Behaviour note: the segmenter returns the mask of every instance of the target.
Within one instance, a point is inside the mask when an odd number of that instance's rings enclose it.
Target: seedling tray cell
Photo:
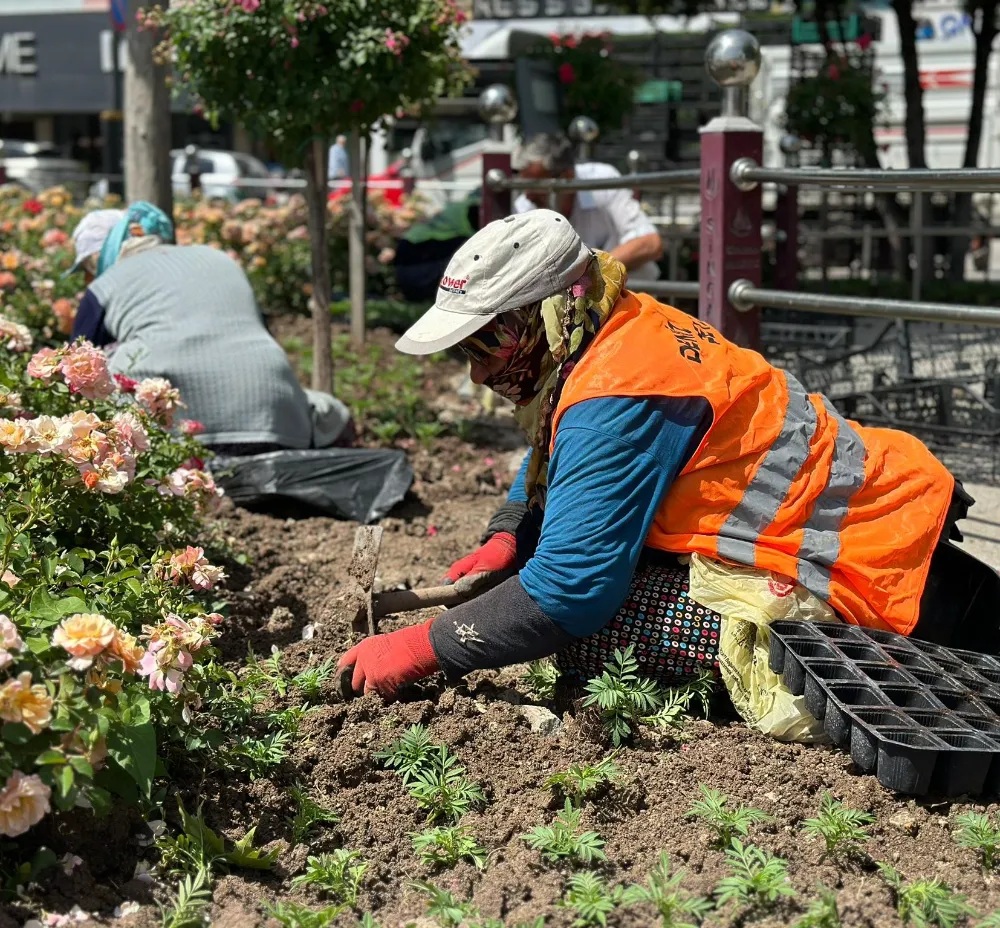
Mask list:
[[[1000,661],[996,657],[956,650],[878,630],[846,625],[784,621],[771,625],[770,666],[794,695],[804,695],[806,708],[820,721],[835,744],[850,752],[857,770],[875,775],[886,788],[914,795],[932,793],[950,797],[1000,789]]]

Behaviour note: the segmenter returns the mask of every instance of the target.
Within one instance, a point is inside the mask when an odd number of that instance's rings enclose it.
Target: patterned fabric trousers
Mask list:
[[[579,679],[588,679],[600,674],[617,649],[624,649],[632,645],[642,675],[667,683],[683,683],[685,677],[708,671],[718,674],[717,656],[720,636],[721,620],[718,614],[695,603],[689,596],[689,569],[672,559],[663,562],[641,561],[635,572],[627,597],[615,617],[596,634],[577,640],[554,656],[553,660],[564,674]]]

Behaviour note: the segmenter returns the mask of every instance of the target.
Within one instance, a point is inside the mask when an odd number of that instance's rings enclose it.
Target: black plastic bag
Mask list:
[[[399,450],[355,448],[327,448],[314,450],[285,450],[247,456],[218,456],[211,461],[210,466],[217,483],[236,504],[249,508],[288,514],[315,512],[364,523],[377,521],[402,500],[413,482],[414,475],[405,454]]]

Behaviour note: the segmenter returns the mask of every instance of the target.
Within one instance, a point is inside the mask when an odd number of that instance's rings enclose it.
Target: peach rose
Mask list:
[[[19,353],[29,351],[33,345],[33,338],[29,329],[23,325],[0,316],[0,340],[8,350]]]
[[[122,662],[124,672],[133,674],[137,672],[146,650],[139,644],[134,636],[120,630],[116,629],[114,637],[107,650],[107,655]]]
[[[7,780],[0,794],[0,834],[10,837],[15,837],[24,833],[41,820],[50,810],[50,788],[44,784],[38,775],[26,775],[16,769]]]
[[[88,399],[104,399],[111,395],[116,389],[109,373],[105,354],[99,349],[85,343],[72,348],[62,359],[59,368],[72,392],[77,393]]]
[[[48,726],[51,721],[52,700],[43,685],[32,685],[31,673],[26,671],[7,681],[0,689],[0,717],[6,721],[16,723],[20,722],[26,725],[33,734],[38,734]]]
[[[53,301],[52,308],[53,314],[57,321],[57,327],[61,334],[71,335],[76,314],[76,308],[72,300],[64,298]]]
[[[57,351],[51,348],[42,348],[33,355],[27,366],[27,372],[32,378],[46,380],[52,377],[57,371],[65,352],[63,350]]]
[[[65,649],[73,658],[67,662],[75,670],[84,670],[90,667],[96,657],[106,650],[116,636],[117,628],[101,614],[76,614],[65,619],[53,634],[52,644]]]
[[[35,446],[33,433],[29,425],[25,424],[26,420],[5,420],[0,420],[0,444],[7,453],[23,453],[35,451]]]

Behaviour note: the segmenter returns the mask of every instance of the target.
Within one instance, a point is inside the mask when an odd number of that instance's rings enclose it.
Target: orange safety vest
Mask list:
[[[759,353],[733,345],[707,324],[646,295],[625,292],[567,380],[554,415],[553,445],[561,416],[573,405],[597,397],[705,397],[713,409],[713,424],[661,503],[645,543],[654,549],[677,553],[698,553],[727,562],[774,571],[794,578],[850,622],[909,634],[915,625],[932,553],[941,533],[954,488],[954,478],[917,438],[899,431],[864,427],[843,418],[823,395],[809,394],[793,375],[769,365]]]

